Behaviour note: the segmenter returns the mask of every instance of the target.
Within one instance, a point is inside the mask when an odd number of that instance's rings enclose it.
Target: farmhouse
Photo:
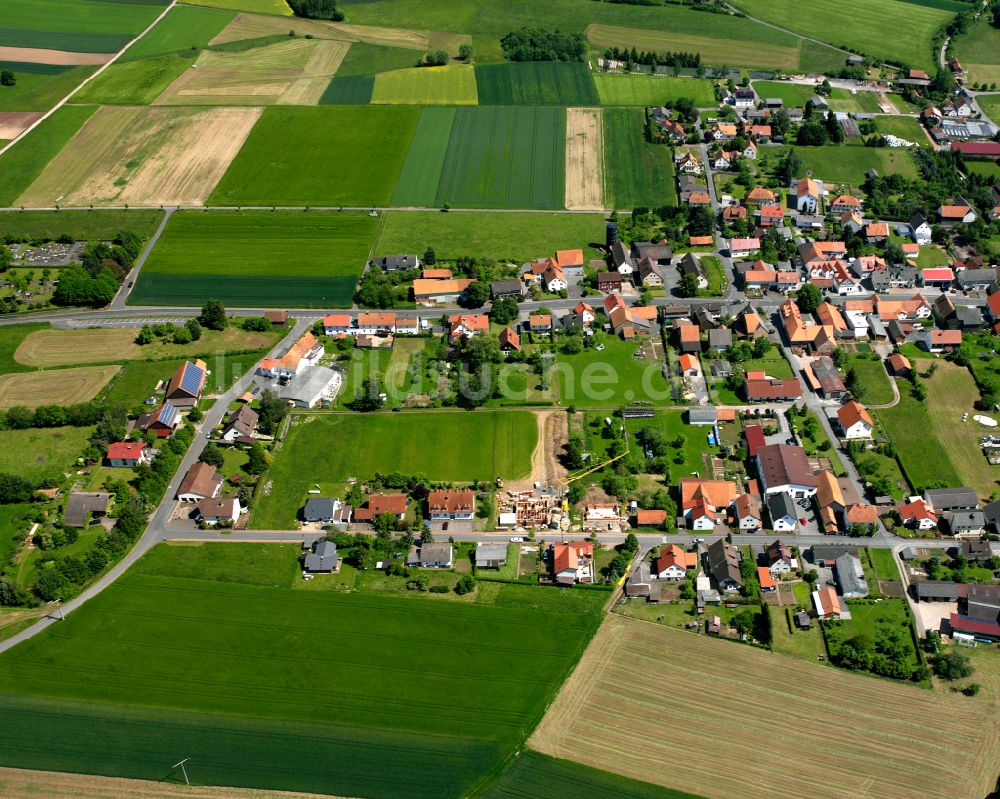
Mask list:
[[[790,189],[790,195],[794,198],[795,210],[811,214],[817,213],[820,208],[821,198],[825,193],[822,182],[809,178],[793,180]]]
[[[551,314],[530,314],[528,322],[529,330],[533,333],[550,333],[552,330],[552,318]]]
[[[652,578],[667,581],[680,581],[685,579],[688,569],[697,568],[698,556],[696,552],[687,552],[677,545],[669,545],[662,548],[653,563],[651,574]]]
[[[199,522],[208,526],[215,526],[221,524],[236,524],[242,512],[242,508],[238,497],[230,498],[208,498],[197,501],[195,510],[196,518]]]
[[[70,527],[79,528],[86,527],[95,520],[107,514],[114,498],[114,494],[101,492],[73,492],[69,496],[63,518],[63,523]]]
[[[338,529],[345,529],[352,519],[352,507],[342,504],[339,499],[324,497],[309,497],[306,502],[303,512],[304,521],[308,523],[319,523],[331,525]]]
[[[938,220],[941,225],[945,227],[952,227],[958,224],[970,224],[976,220],[977,216],[976,212],[966,200],[960,198],[953,204],[940,206],[937,211]]]
[[[200,500],[216,498],[220,493],[223,481],[213,465],[201,462],[197,462],[190,467],[178,488],[177,499],[183,502],[196,502]]]
[[[472,519],[474,515],[475,503],[475,496],[473,491],[468,489],[448,489],[431,491],[428,497],[428,506],[430,519],[440,520]]]
[[[611,247],[611,266],[621,275],[630,275],[634,272],[636,264],[629,251],[620,240],[616,240]]]
[[[824,587],[812,592],[812,597],[817,617],[822,620],[833,620],[842,618],[845,613],[845,608],[835,590],[831,587]]]
[[[207,378],[207,367],[204,361],[198,360],[193,363],[185,362],[174,372],[167,386],[165,398],[170,404],[177,408],[190,408],[196,405],[200,397]]]
[[[274,379],[291,379],[311,367],[315,366],[325,353],[325,348],[311,332],[307,332],[279,359],[263,359],[257,367],[257,374]]]
[[[599,272],[597,279],[597,287],[599,291],[607,293],[610,292],[620,292],[622,288],[622,277],[620,272]]]
[[[810,467],[805,451],[802,447],[785,444],[771,444],[760,448],[757,453],[757,473],[765,495],[783,491],[789,493],[796,499],[800,499],[813,496],[816,492],[817,484],[815,475]]]
[[[678,481],[681,502],[680,509],[690,528],[694,530],[710,531],[717,525],[725,523],[728,508],[740,493],[736,484],[730,481],[693,478],[682,478]]]
[[[303,568],[306,573],[335,573],[339,571],[341,560],[338,556],[336,545],[328,540],[322,539],[313,543],[311,552],[305,555],[303,559]]]
[[[362,312],[358,314],[357,329],[357,333],[360,335],[376,336],[390,334],[395,332],[396,319],[396,314],[392,312],[380,311],[375,312]]]
[[[909,220],[908,227],[911,235],[916,243],[922,246],[932,243],[932,228],[923,214],[917,213]]]
[[[923,497],[933,510],[939,514],[954,510],[973,510],[978,508],[979,502],[977,495],[972,489],[963,486],[955,488],[938,488],[928,489],[924,491]]]
[[[740,568],[740,556],[738,548],[723,539],[718,539],[707,547],[707,570],[711,575],[720,591],[731,593],[739,591],[742,587],[742,578]]]
[[[141,463],[147,463],[149,459],[148,454],[148,449],[144,442],[119,442],[110,444],[107,453],[107,461],[109,467],[134,468]]]
[[[776,205],[778,204],[777,198],[774,192],[764,187],[758,186],[753,189],[747,194],[746,203],[749,206]]]
[[[800,398],[802,394],[800,383],[794,379],[747,379],[745,385],[747,401],[752,402],[785,401],[792,401]]]
[[[985,533],[986,522],[984,513],[980,510],[962,510],[946,511],[940,515],[943,528],[955,538],[978,538]]]
[[[898,512],[903,525],[922,531],[930,530],[937,527],[938,519],[937,515],[929,504],[923,499],[918,496],[910,496],[907,502],[901,504],[898,508]]]
[[[589,584],[594,582],[594,548],[592,543],[588,541],[572,541],[565,543],[554,543],[549,546],[549,561],[554,581],[561,585],[571,585],[575,583]]]
[[[631,249],[632,257],[637,261],[641,261],[648,258],[659,266],[669,266],[673,257],[673,250],[665,239],[656,243],[647,241],[639,242],[633,242]]]
[[[324,316],[323,320],[324,330],[324,335],[329,336],[349,335],[353,330],[353,322],[352,317],[348,314],[329,314]]]
[[[730,257],[746,257],[760,249],[760,238],[735,238],[730,240],[729,247]]]
[[[251,409],[249,405],[243,404],[229,418],[223,430],[222,439],[230,443],[241,440],[251,440],[256,432],[258,420],[258,413]]]
[[[477,335],[489,332],[489,318],[483,314],[457,314],[449,316],[449,336],[453,340],[460,336],[467,338],[471,338]]]
[[[929,352],[935,353],[950,352],[962,345],[962,332],[959,330],[941,330],[933,328],[923,332],[919,340],[922,346]]]
[[[403,254],[398,254],[373,258],[368,265],[373,268],[380,268],[386,271],[394,271],[408,269],[420,269],[421,263],[417,255]]]
[[[407,509],[407,495],[403,493],[393,493],[389,494],[378,493],[369,495],[366,504],[353,510],[354,521],[363,522],[370,522],[380,515],[389,515],[399,522],[404,519]]]
[[[798,565],[793,557],[791,548],[778,539],[769,546],[766,554],[768,563],[768,569],[772,575],[788,574]]]
[[[859,198],[846,194],[842,194],[830,202],[830,211],[835,214],[860,212],[862,208],[862,202]]]
[[[510,327],[508,326],[498,334],[498,340],[501,351],[508,353],[512,351],[521,351],[521,342],[520,335]]]
[[[137,419],[135,428],[143,432],[151,431],[159,438],[165,438],[170,436],[181,422],[179,410],[170,403],[165,403],[156,410],[142,415]]]
[[[745,493],[739,495],[734,502],[734,514],[740,532],[755,532],[762,527],[762,518],[759,500],[754,494]]]
[[[703,289],[707,288],[708,282],[700,263],[697,257],[692,253],[688,253],[679,261],[678,268],[682,276],[692,276],[696,279],[698,288]]]
[[[490,283],[491,296],[494,300],[503,297],[513,297],[520,298],[524,296],[524,285],[522,281],[517,279],[509,280],[495,280]]]
[[[646,257],[639,261],[638,270],[641,285],[648,287],[658,287],[663,285],[663,278],[658,264],[650,258]]]
[[[414,302],[422,305],[453,304],[458,303],[468,287],[475,281],[471,279],[433,280],[415,279],[413,283]]]
[[[836,415],[838,425],[845,440],[871,439],[874,425],[871,416],[863,406],[852,400],[837,410]]]

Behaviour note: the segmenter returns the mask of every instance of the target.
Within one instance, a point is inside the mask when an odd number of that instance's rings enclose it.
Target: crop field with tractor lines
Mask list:
[[[508,62],[510,63],[478,65],[475,71],[480,105],[548,105],[577,106],[598,105],[599,99],[587,65],[582,63],[544,62]]]

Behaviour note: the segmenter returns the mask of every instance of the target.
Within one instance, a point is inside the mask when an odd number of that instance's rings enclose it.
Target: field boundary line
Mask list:
[[[37,120],[26,128],[17,136],[0,149],[1,156],[62,107],[87,84],[103,73],[106,69],[117,61],[129,49],[149,33],[166,15],[169,11],[177,5],[178,0],[172,0],[169,4],[147,27],[115,54],[103,65],[98,68],[94,73],[87,77],[67,95]]]

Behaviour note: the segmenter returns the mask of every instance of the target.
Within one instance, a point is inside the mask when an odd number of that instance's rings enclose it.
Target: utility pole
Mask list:
[[[181,761],[173,766],[174,771],[179,767],[182,771],[184,779],[186,785],[191,785],[186,771],[185,763],[191,758],[186,758]]]

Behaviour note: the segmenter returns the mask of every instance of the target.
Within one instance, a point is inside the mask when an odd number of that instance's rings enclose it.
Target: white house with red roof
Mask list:
[[[142,463],[147,463],[149,459],[148,454],[149,449],[144,442],[118,442],[109,445],[107,456],[108,466],[119,468],[134,468]]]
[[[898,513],[904,525],[923,531],[930,530],[936,528],[938,523],[937,515],[928,502],[918,496],[910,496],[907,501],[899,506]]]
[[[450,336],[451,340],[461,336],[468,338],[478,335],[484,334],[489,331],[489,320],[487,316],[483,314],[456,314],[449,317]]]
[[[871,439],[874,426],[872,419],[866,408],[857,402],[852,400],[837,410],[837,421],[845,439],[854,440]]]

